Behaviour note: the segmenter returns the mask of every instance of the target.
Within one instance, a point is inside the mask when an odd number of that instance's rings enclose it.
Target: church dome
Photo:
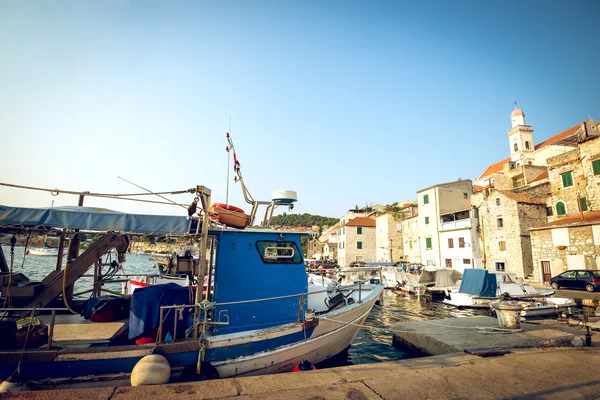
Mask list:
[[[521,109],[515,107],[511,114],[511,118],[513,117],[520,116],[525,117],[525,115]]]

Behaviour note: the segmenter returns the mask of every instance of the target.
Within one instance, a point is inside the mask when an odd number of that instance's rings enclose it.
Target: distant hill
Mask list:
[[[314,215],[306,213],[302,214],[289,214],[283,213],[282,215],[274,216],[271,221],[271,225],[285,226],[296,227],[310,227],[315,225],[320,227],[326,225],[331,226],[337,223],[340,219],[334,218],[326,217],[318,215]]]

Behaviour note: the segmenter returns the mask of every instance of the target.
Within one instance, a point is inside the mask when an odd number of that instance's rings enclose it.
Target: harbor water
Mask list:
[[[402,322],[488,314],[484,311],[468,310],[459,310],[428,298],[411,295],[392,290],[385,290],[383,294],[383,302],[381,306],[376,305],[364,323],[364,328],[359,331],[347,354],[343,354],[320,364],[320,368],[357,364],[362,364],[405,359],[411,356],[392,346],[392,331],[396,323]],[[25,247],[16,247],[13,261],[13,273],[23,273],[32,281],[40,281],[56,267],[56,257],[48,257],[27,255],[23,263]],[[154,256],[145,254],[127,254],[127,260],[124,264],[124,274],[157,274]],[[93,279],[89,277],[83,277],[77,281],[75,288],[76,292],[91,288]],[[121,283],[112,283],[104,286],[109,289],[121,292]],[[10,246],[2,246],[9,266],[11,262]],[[103,261],[108,262],[116,259],[116,255],[107,255]],[[79,297],[86,299],[89,294]]]

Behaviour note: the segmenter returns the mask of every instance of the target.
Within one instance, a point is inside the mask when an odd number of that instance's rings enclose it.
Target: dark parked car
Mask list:
[[[600,288],[600,271],[582,270],[569,270],[558,275],[550,279],[550,286],[555,289],[561,288],[582,289],[586,289],[589,293]]]

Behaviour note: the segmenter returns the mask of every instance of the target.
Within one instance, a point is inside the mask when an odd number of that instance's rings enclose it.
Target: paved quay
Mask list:
[[[600,345],[594,343],[592,347],[578,347],[531,349],[517,349],[506,355],[485,358],[463,353],[456,353],[391,362],[342,367],[314,371],[155,386],[131,387],[113,387],[14,393],[0,395],[0,399],[21,400],[74,399],[99,400],[123,400],[159,398],[163,400],[212,399],[275,399],[296,400],[351,399],[355,400],[372,399],[600,399]]]
[[[506,349],[536,347],[569,346],[572,339],[576,337],[583,337],[586,331],[568,326],[565,322],[553,320],[540,320],[521,323],[521,333],[501,333],[492,329],[498,327],[497,317],[481,316],[472,317],[406,322],[396,324],[393,330],[393,343],[404,350],[427,355],[438,355],[459,352],[466,350],[483,349],[487,348]]]

